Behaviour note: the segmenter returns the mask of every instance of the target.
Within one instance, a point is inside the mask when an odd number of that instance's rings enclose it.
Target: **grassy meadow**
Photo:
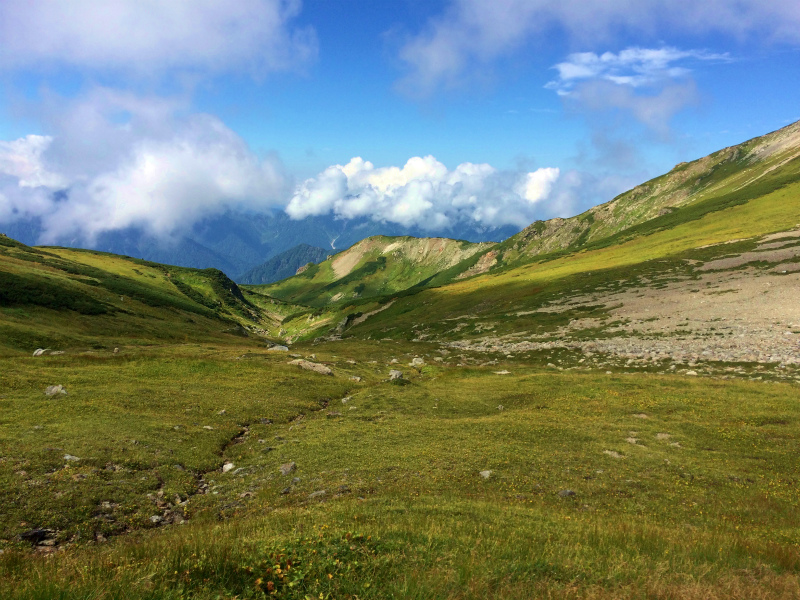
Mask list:
[[[798,385],[637,374],[557,372],[516,360],[489,366],[457,366],[453,356],[436,362],[436,345],[352,340],[294,347],[291,352],[331,366],[334,376],[323,376],[286,363],[293,358],[246,340],[223,343],[136,346],[33,358],[17,354],[0,358],[0,538],[0,598],[531,598],[794,598],[800,596],[800,519],[796,449],[800,439]],[[56,545],[36,550],[16,536],[34,527],[55,530]],[[45,386],[63,384],[69,393],[48,399]],[[178,514],[172,524],[154,523],[150,517]],[[387,380],[392,368],[404,371],[402,383]],[[294,462],[297,468],[283,475],[278,467]],[[425,359],[425,366],[408,366],[415,355]]]

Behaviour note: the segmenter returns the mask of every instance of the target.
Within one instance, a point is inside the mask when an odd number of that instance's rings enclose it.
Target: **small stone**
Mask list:
[[[149,521],[155,525],[162,523],[163,519],[160,515],[154,515],[150,517]]]
[[[666,440],[670,439],[671,435],[667,433],[657,433],[656,435],[656,439],[659,440]]]
[[[118,354],[120,351],[121,350],[117,347],[116,346],[113,350],[114,355],[115,354]]]
[[[291,487],[285,487],[281,492],[282,495],[287,495],[292,492]]]
[[[33,353],[33,357],[38,357],[44,355],[47,351],[48,353],[49,349],[37,348]]]
[[[504,406],[502,405],[498,405],[497,408],[498,411],[502,411],[504,410]]]
[[[489,470],[484,470],[479,473],[482,478],[488,480],[491,476],[493,471]]]
[[[226,411],[224,408],[217,413],[217,415],[221,416],[226,415]]]
[[[326,495],[326,491],[324,490],[319,490],[309,494],[308,499],[313,499],[322,497]]]
[[[287,346],[283,345],[277,345],[277,344],[268,348],[268,351],[275,352],[288,352],[289,348]]]
[[[178,464],[176,464],[172,467],[176,470],[181,471],[185,471],[185,469],[182,465]]]
[[[74,462],[82,460],[79,457],[68,454],[65,454],[63,458],[67,461]]]
[[[223,464],[222,469],[222,473],[226,473],[234,469],[235,464],[231,462],[227,462]]]
[[[295,462],[290,462],[284,464],[279,467],[279,469],[282,475],[287,475],[293,472],[298,468]]]
[[[501,375],[506,375],[510,374],[510,371],[504,370],[500,371],[495,371],[494,374]]]
[[[689,370],[684,373],[688,376],[697,376],[697,372],[693,370]]]
[[[300,483],[301,481],[302,480],[298,477],[294,477],[292,480],[292,484],[295,485]]]
[[[67,389],[62,385],[51,385],[46,388],[45,393],[48,397],[53,397],[59,395],[67,395]]]
[[[203,426],[203,429],[208,430],[213,430],[213,427],[209,426]]]
[[[634,445],[638,444],[638,439],[634,437],[627,437],[625,441],[629,443]]]
[[[390,363],[393,364],[397,364],[399,362],[397,358],[392,358],[394,359],[391,359]]]
[[[403,374],[401,371],[397,370],[390,370],[389,375],[389,380],[394,380],[401,379],[403,378]]]
[[[604,450],[603,453],[613,458],[618,459],[622,459],[623,457],[622,455],[615,451],[611,450]]]
[[[415,367],[421,367],[425,365],[425,360],[419,357],[414,357],[416,358],[413,358],[410,364],[410,366]]]
[[[347,396],[349,397],[342,398],[341,401],[342,404],[347,404],[351,397]]]
[[[351,381],[358,382],[362,381],[362,378],[359,376],[350,376],[350,378],[349,378]]]
[[[332,412],[328,412],[326,416],[329,418],[337,418],[342,416],[342,413],[337,411],[330,411]]]
[[[572,490],[568,489],[566,489],[558,492],[558,496],[562,498],[571,497],[576,496],[576,492]]]
[[[647,414],[641,413],[637,413],[639,414],[633,414],[632,416],[635,418],[641,419],[645,420],[650,418],[649,417]]]

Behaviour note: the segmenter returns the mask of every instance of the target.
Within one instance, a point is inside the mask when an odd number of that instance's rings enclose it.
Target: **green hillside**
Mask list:
[[[216,269],[194,269],[174,267],[98,252],[51,247],[45,248],[30,247],[0,234],[0,348],[33,350],[38,347],[58,348],[80,346],[101,348],[110,344],[163,342],[214,337],[221,335],[248,335],[247,331],[260,332],[274,323],[274,314],[252,301],[264,303],[263,295],[245,295],[233,281]]]
[[[490,243],[477,244],[443,238],[420,238],[375,236],[366,239],[293,277],[273,284],[257,288],[257,291],[282,300],[315,307],[389,294],[408,289],[494,245]]]

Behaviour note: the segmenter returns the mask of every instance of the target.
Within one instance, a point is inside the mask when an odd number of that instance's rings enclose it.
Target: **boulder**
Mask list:
[[[302,369],[312,371],[320,374],[332,376],[333,374],[332,370],[328,367],[324,365],[301,359],[296,359],[289,362],[289,364],[298,366]]]
[[[53,397],[59,395],[67,395],[67,389],[62,385],[51,385],[46,388],[45,393],[48,397]]]
[[[401,371],[392,369],[394,370],[390,370],[389,375],[389,380],[394,380],[401,379],[403,378],[403,374]]]

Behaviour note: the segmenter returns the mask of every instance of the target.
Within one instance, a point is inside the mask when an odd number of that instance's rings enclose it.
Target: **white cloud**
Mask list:
[[[98,90],[81,100],[63,104],[51,124],[55,131],[52,137],[31,136],[10,142],[0,142],[0,221],[39,217],[44,227],[44,243],[78,236],[89,241],[99,233],[136,226],[156,235],[165,236],[189,227],[203,217],[222,212],[230,208],[261,209],[281,204],[289,190],[280,164],[273,158],[261,159],[250,150],[242,139],[213,116],[200,114],[181,116],[181,104],[103,90]]]
[[[557,0],[452,0],[444,13],[430,21],[425,29],[409,39],[400,51],[400,59],[407,65],[407,75],[397,83],[400,89],[413,96],[425,96],[440,88],[461,84],[476,73],[483,72],[494,61],[517,52],[527,43],[535,43],[550,30],[564,31],[568,36],[584,45],[608,44],[620,32],[646,35],[651,38],[676,32],[684,36],[714,32],[741,38],[755,39],[762,43],[778,41],[800,44],[800,4],[795,0],[739,0],[735,2],[727,0]],[[592,66],[575,63],[573,74],[579,75]]]
[[[57,189],[65,186],[67,182],[65,178],[48,170],[42,159],[42,155],[52,143],[52,138],[48,136],[30,135],[13,141],[0,141],[0,175],[5,175],[16,179],[19,187],[48,187]]]
[[[585,52],[570,54],[565,61],[553,66],[559,73],[558,79],[550,82],[546,87],[556,90],[560,95],[567,95],[579,82],[591,80],[602,80],[618,85],[623,85],[635,88],[656,84],[664,80],[687,77],[692,71],[684,64],[688,61],[730,61],[729,54],[717,54],[699,50],[682,50],[671,47],[666,47],[655,49],[632,47],[617,53],[607,52],[600,54]]]
[[[552,211],[546,202],[560,174],[557,168],[543,168],[531,173],[515,173],[499,171],[487,164],[464,163],[451,170],[431,156],[410,158],[402,168],[388,167],[379,168],[357,156],[346,165],[331,166],[316,177],[305,181],[297,187],[285,211],[295,220],[314,215],[332,214],[345,219],[364,217],[432,231],[451,228],[460,223],[480,224],[484,226],[527,225],[538,216],[549,216]]]
[[[4,0],[0,5],[0,67],[10,69],[66,65],[95,69],[111,69],[150,75],[171,68],[217,72],[228,70],[246,71],[257,75],[301,64],[316,55],[317,45],[314,30],[290,26],[302,7],[300,0],[237,0],[231,3],[211,0],[50,0],[44,3],[27,0]]]

